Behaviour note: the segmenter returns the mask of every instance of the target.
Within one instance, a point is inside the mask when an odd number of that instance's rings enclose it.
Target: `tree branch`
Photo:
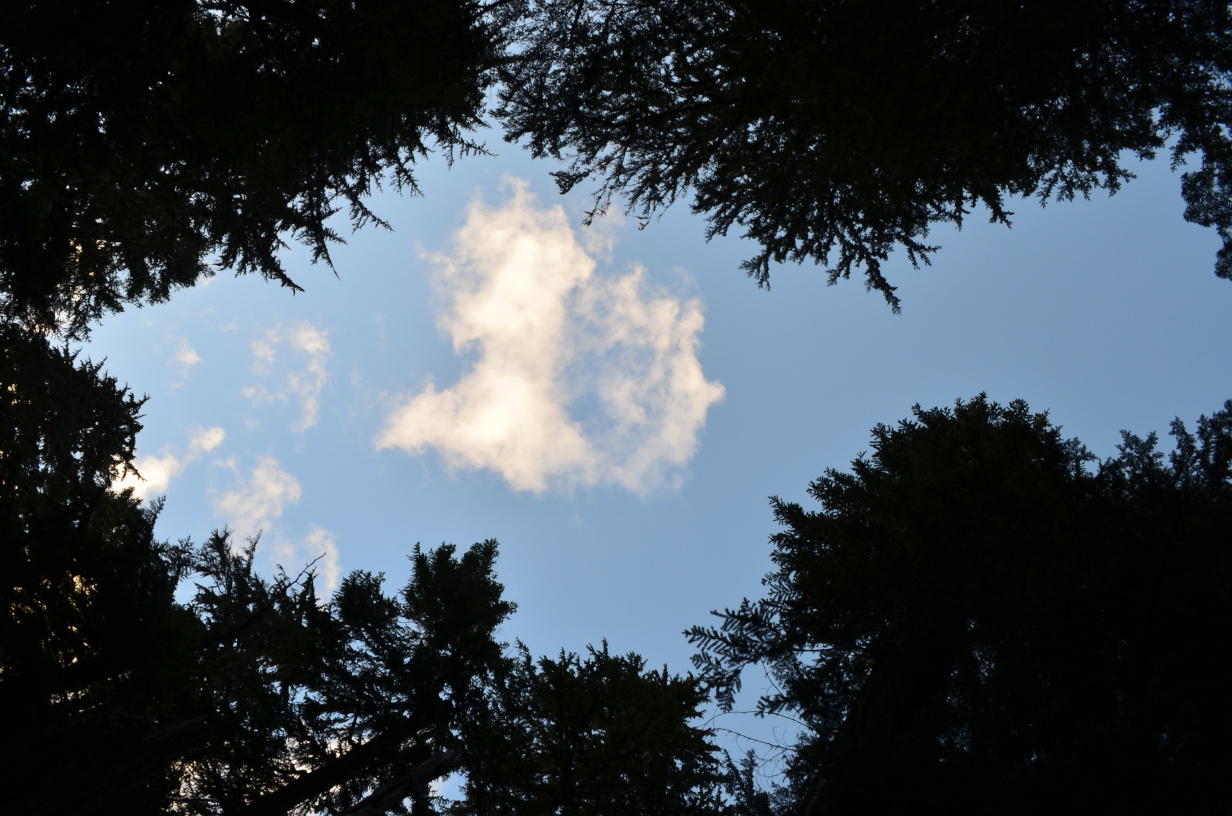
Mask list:
[[[406,774],[379,787],[371,794],[352,808],[342,811],[341,816],[383,816],[405,799],[411,797],[418,788],[459,768],[461,764],[459,757],[453,750],[447,750],[415,766]]]

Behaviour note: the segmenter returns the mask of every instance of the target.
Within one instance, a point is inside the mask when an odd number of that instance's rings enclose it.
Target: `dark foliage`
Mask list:
[[[236,553],[227,535],[219,534],[200,550],[198,592],[189,606],[205,630],[196,654],[197,676],[216,735],[204,749],[180,768],[180,807],[195,813],[281,814],[301,806],[338,812],[359,806],[382,785],[404,783],[407,791],[388,805],[389,812],[404,813],[403,797],[426,797],[430,781],[457,768],[453,730],[484,702],[482,691],[508,662],[493,634],[512,609],[494,578],[495,542],[479,543],[460,555],[452,545],[412,555],[412,578],[396,599],[381,593],[382,577],[358,571],[346,578],[329,604],[318,602],[311,573],[267,581],[253,573],[254,544]],[[435,759],[431,775],[422,772]]]
[[[66,722],[106,698],[122,705],[140,700],[144,709],[157,712],[167,706],[182,642],[171,597],[182,568],[182,552],[154,541],[153,524],[158,505],[144,509],[130,496],[114,494],[107,487],[131,462],[141,403],[93,363],[77,361],[76,357],[10,325],[0,327],[0,575],[0,706],[5,712],[6,747]],[[113,679],[121,671],[131,671],[131,682],[116,684]]]
[[[990,2],[836,2],[832,0],[629,0],[535,0],[516,37],[520,56],[503,75],[500,112],[510,140],[525,139],[533,154],[568,158],[570,169],[556,174],[562,191],[593,175],[600,179],[595,208],[602,211],[617,194],[644,220],[692,189],[694,210],[710,216],[710,237],[738,226],[762,247],[743,267],[764,285],[772,262],[812,260],[827,267],[831,284],[862,265],[868,288],[878,290],[896,310],[899,303],[880,265],[899,246],[913,263],[926,262],[933,248],[924,242],[931,224],[961,223],[974,205],[987,206],[993,221],[1009,223],[1008,197],[1071,198],[1102,186],[1112,191],[1131,176],[1122,163],[1124,153],[1150,157],[1173,137],[1176,162],[1197,150],[1203,163],[1182,178],[1187,220],[1217,228],[1225,243],[1216,263],[1217,275],[1232,278],[1232,137],[1232,16],[1226,3],[1211,0]]]
[[[1125,434],[1120,454],[1090,470],[1091,455],[1020,401],[1003,408],[981,397],[950,410],[915,410],[915,419],[873,429],[873,456],[856,458],[849,474],[831,470],[809,487],[821,510],[772,500],[783,531],[773,536],[775,571],[766,576],[767,598],[723,613],[721,629],[696,627],[687,634],[703,648],[697,663],[729,706],[743,667],[767,664],[781,691],[760,701],[763,711],[789,709],[810,727],[789,764],[790,807],[800,813],[988,812],[1202,810],[1219,800],[1232,760],[1226,737],[1232,714],[1225,686],[1231,666],[1221,636],[1232,622],[1232,555],[1226,533],[1232,514],[1232,402],[1190,434],[1179,421],[1172,426],[1178,448],[1165,463],[1154,439]]]
[[[457,813],[555,812],[586,802],[591,811],[639,813],[713,812],[721,808],[719,769],[706,731],[691,724],[704,698],[695,681],[647,671],[636,654],[620,658],[601,652],[533,663],[526,652],[511,657],[495,633],[513,611],[494,575],[498,545],[488,540],[461,552],[452,545],[412,552],[410,580],[395,598],[383,594],[383,576],[358,571],[347,576],[329,601],[318,598],[313,570],[264,578],[254,570],[256,540],[241,546],[223,529],[200,545],[159,543],[152,534],[160,503],[144,508],[128,493],[110,487],[131,465],[141,402],[89,363],[9,324],[0,331],[0,553],[5,580],[0,588],[0,706],[7,741],[0,751],[0,811],[30,814],[190,814],[240,816],[322,811],[353,816],[433,811],[430,783],[462,770],[473,798],[453,805]],[[190,598],[176,601],[187,579],[196,584]]]
[[[464,134],[478,125],[490,72],[501,51],[502,5],[459,0],[322,2],[169,0],[87,3],[47,0],[36,3],[5,3],[0,11],[0,315],[36,326],[60,326],[81,334],[91,320],[129,304],[163,300],[173,291],[213,272],[209,264],[262,275],[297,290],[276,257],[286,235],[295,236],[328,262],[328,243],[338,239],[325,220],[344,205],[354,226],[379,221],[363,200],[383,178],[415,192],[411,164],[435,145],[451,156],[480,148]]]
[[[174,732],[153,732],[154,720],[176,723],[177,702],[190,683],[184,668],[190,647],[191,615],[174,605],[173,592],[186,566],[185,550],[156,541],[152,531],[159,504],[143,508],[130,496],[109,491],[111,481],[130,468],[141,403],[93,364],[49,344],[46,338],[7,324],[0,328],[0,575],[0,703],[6,739],[0,754],[0,789],[12,812],[55,813],[30,799],[6,799],[23,791],[53,792],[63,808],[98,797],[162,766],[206,735],[190,722]],[[110,765],[118,745],[132,748]],[[157,777],[145,788],[157,800]]]
[[[591,648],[585,660],[563,652],[556,661],[544,657],[535,663],[524,646],[511,672],[498,683],[484,718],[470,723],[467,798],[450,811],[456,816],[524,816],[626,814],[716,814],[725,810],[723,776],[708,732],[689,725],[708,697],[694,678],[668,675],[667,670],[647,671],[639,655],[610,656],[605,643],[601,651]]]

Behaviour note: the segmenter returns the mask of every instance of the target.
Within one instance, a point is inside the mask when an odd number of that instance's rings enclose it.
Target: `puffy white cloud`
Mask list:
[[[302,432],[318,423],[319,397],[327,378],[326,362],[331,353],[327,331],[316,328],[304,321],[290,328],[275,327],[266,331],[264,335],[251,343],[254,359],[254,371],[263,377],[270,374],[282,345],[288,346],[302,358],[302,365],[288,372],[277,390],[270,390],[263,386],[252,386],[244,388],[242,394],[257,403],[277,401],[286,403],[293,398],[300,405],[300,417],[290,428],[296,432]]]
[[[647,291],[642,268],[621,276],[598,275],[595,262],[576,238],[561,208],[540,209],[522,181],[512,180],[513,198],[495,210],[478,201],[470,206],[466,223],[454,236],[453,254],[434,258],[437,284],[445,302],[438,324],[451,337],[456,352],[476,351],[476,359],[458,383],[439,391],[430,381],[420,393],[400,397],[376,440],[377,449],[398,448],[415,455],[431,446],[451,468],[488,468],[500,474],[514,489],[540,492],[553,487],[615,483],[639,493],[680,485],[682,468],[693,457],[708,408],[723,397],[723,386],[705,379],[696,354],[703,318],[699,302]]]
[[[220,427],[215,426],[208,428],[197,428],[190,438],[186,453],[179,455],[171,447],[164,447],[160,454],[137,457],[133,463],[141,477],[130,473],[113,483],[113,489],[122,490],[131,486],[139,499],[162,494],[166,491],[172,479],[179,475],[187,466],[218,447],[225,439],[225,431]]]
[[[159,495],[165,492],[171,480],[183,470],[188,461],[178,457],[174,452],[169,451],[157,456],[151,455],[135,458],[134,465],[140,476],[130,472],[112,485],[114,489],[121,490],[131,486],[136,496],[143,500],[151,496]]]
[[[225,518],[228,525],[236,532],[238,540],[254,536],[270,526],[271,522],[281,516],[285,505],[298,503],[301,493],[300,484],[294,476],[281,468],[273,456],[267,455],[260,459],[248,478],[233,490],[215,496],[213,502],[215,512]]]
[[[314,568],[317,576],[316,591],[321,602],[326,602],[338,586],[340,578],[339,553],[334,533],[314,525],[307,537],[297,542],[282,540],[277,541],[272,548],[273,555],[286,570],[293,576],[302,568],[315,560]]]

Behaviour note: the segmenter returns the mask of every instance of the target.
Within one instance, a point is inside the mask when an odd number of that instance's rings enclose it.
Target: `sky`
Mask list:
[[[257,562],[267,574],[279,563],[292,572],[318,556],[318,588],[327,590],[352,569],[384,572],[390,595],[407,582],[411,547],[498,539],[500,580],[519,609],[501,633],[540,654],[579,651],[606,638],[613,652],[637,651],[652,665],[684,673],[694,652],[681,631],[710,621],[709,612],[760,596],[775,528],[768,496],[808,503],[807,486],[828,467],[842,469],[868,445],[872,426],[984,392],[1000,403],[1021,397],[1101,456],[1113,455],[1121,429],[1165,434],[1174,416],[1190,423],[1232,398],[1232,283],[1213,276],[1217,235],[1183,221],[1179,179],[1164,159],[1130,166],[1139,176],[1115,195],[1068,202],[1017,201],[1011,230],[974,213],[961,230],[938,226],[928,240],[942,246],[930,266],[915,270],[900,252],[883,269],[903,300],[899,316],[854,278],[831,287],[813,265],[774,267],[768,290],[758,288],[738,267],[756,248],[736,235],[704,241],[705,220],[679,204],[643,228],[616,212],[585,228],[586,183],[562,198],[549,175],[556,165],[536,160],[490,131],[486,140],[496,156],[423,161],[417,174],[423,197],[377,193],[370,205],[393,229],[365,228],[332,251],[336,274],[295,245],[284,254],[287,271],[305,292],[225,272],[162,303],[106,318],[84,351],[147,400],[138,444],[139,494],[167,496],[157,535],[201,540],[225,524],[242,537],[262,533]],[[790,741],[790,724],[733,715],[713,720],[725,748],[774,753],[759,742]],[[758,672],[746,672],[745,708],[768,683]]]

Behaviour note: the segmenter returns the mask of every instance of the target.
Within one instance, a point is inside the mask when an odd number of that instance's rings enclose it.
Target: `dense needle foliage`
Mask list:
[[[1002,407],[980,397],[949,410],[916,410],[913,420],[873,429],[872,455],[854,459],[850,472],[828,471],[809,488],[821,509],[772,500],[783,531],[772,537],[775,570],[766,576],[767,597],[723,613],[720,628],[695,627],[688,636],[702,647],[697,663],[728,706],[746,665],[767,665],[780,689],[760,702],[766,711],[789,710],[809,727],[789,762],[789,800],[799,813],[1014,812],[1204,808],[1218,801],[1232,756],[1225,737],[1232,715],[1224,681],[1232,666],[1220,642],[1232,619],[1232,553],[1226,532],[1232,519],[1232,403],[1190,432],[1178,420],[1172,428],[1178,447],[1165,462],[1154,439],[1125,434],[1119,455],[1097,465],[1083,447],[1021,401]]]
[[[501,3],[490,12],[471,0],[321,2],[166,0],[84,3],[45,0],[37,3],[6,3],[0,10],[0,315],[9,320],[85,332],[90,321],[127,304],[158,301],[219,267],[254,272],[297,290],[276,256],[287,236],[303,241],[318,259],[328,260],[328,243],[339,239],[325,221],[343,206],[356,227],[377,219],[363,201],[383,179],[415,192],[412,162],[436,147],[448,155],[480,149],[466,134],[480,124],[485,89],[501,50]]]
[[[153,528],[161,503],[145,506],[111,485],[131,465],[141,403],[93,364],[49,344],[46,338],[6,326],[0,346],[0,558],[5,577],[0,596],[0,705],[7,741],[0,753],[0,809],[7,813],[259,815],[309,811],[362,814],[424,813],[435,808],[429,784],[454,771],[466,773],[466,797],[450,806],[457,816],[525,812],[609,813],[617,800],[628,813],[714,813],[723,808],[722,775],[707,732],[693,722],[705,697],[695,680],[647,670],[641,658],[594,651],[584,662],[573,655],[534,663],[524,649],[512,655],[495,635],[514,610],[495,574],[497,543],[488,540],[461,551],[451,545],[411,552],[411,576],[397,596],[385,595],[383,576],[357,571],[346,577],[331,598],[319,598],[313,569],[264,577],[254,567],[257,541],[238,542],[224,529],[200,544],[159,542]]]
[[[1191,432],[1175,423],[1176,451],[1165,461],[1150,438],[1125,437],[1120,455],[1099,464],[1043,416],[978,399],[873,431],[873,454],[812,484],[820,512],[774,500],[780,523],[766,598],[724,613],[721,627],[692,629],[706,681],[729,706],[743,667],[766,663],[781,688],[762,707],[793,712],[808,726],[773,797],[755,787],[753,759],[722,763],[696,717],[708,694],[702,683],[602,649],[538,659],[497,639],[512,610],[495,575],[496,542],[413,550],[408,583],[386,596],[383,575],[353,572],[330,598],[318,597],[313,568],[261,577],[254,568],[257,544],[218,530],[201,544],[156,539],[158,508],[111,487],[131,468],[143,401],[51,338],[82,338],[105,313],[160,300],[221,268],[256,273],[298,291],[277,258],[286,240],[300,240],[328,264],[332,214],[345,209],[353,227],[384,223],[364,203],[381,182],[417,193],[413,162],[434,149],[452,157],[484,148],[471,138],[494,87],[508,138],[571,163],[556,175],[563,191],[597,175],[596,210],[621,197],[644,219],[689,193],[716,235],[740,227],[762,247],[744,266],[762,284],[772,263],[813,259],[836,281],[862,266],[868,286],[900,305],[880,266],[896,247],[927,263],[930,225],[961,222],[977,205],[1007,224],[1013,197],[1070,198],[1128,181],[1125,157],[1172,149],[1190,219],[1223,236],[1215,272],[1232,279],[1232,10],[1212,0],[893,3],[822,0],[491,0],[163,0],[92,3],[46,0],[0,5],[0,648],[0,811],[28,814],[409,814],[715,814],[953,812],[1202,808],[1214,802],[1232,764],[1224,735],[1232,723],[1221,637],[1232,621],[1232,562],[1228,553],[1232,403]],[[460,801],[439,802],[430,785],[450,773],[465,774]]]
[[[961,222],[979,204],[995,221],[1009,224],[1013,197],[1070,198],[1103,187],[1113,191],[1130,177],[1124,155],[1152,156],[1172,139],[1175,162],[1196,153],[1201,162],[1182,176],[1187,220],[1217,228],[1226,243],[1216,262],[1217,275],[1232,278],[1232,83],[1232,12],[1217,0],[1072,0],[1026,3],[799,0],[534,0],[516,35],[520,58],[503,70],[500,113],[510,140],[524,139],[534,155],[565,158],[570,166],[556,174],[562,191],[597,176],[596,210],[603,210],[616,195],[644,219],[691,191],[694,210],[709,216],[711,237],[738,226],[761,247],[744,269],[764,285],[772,263],[810,259],[827,267],[831,283],[862,266],[867,286],[900,305],[880,266],[897,246],[915,263],[928,260],[930,225]]]

